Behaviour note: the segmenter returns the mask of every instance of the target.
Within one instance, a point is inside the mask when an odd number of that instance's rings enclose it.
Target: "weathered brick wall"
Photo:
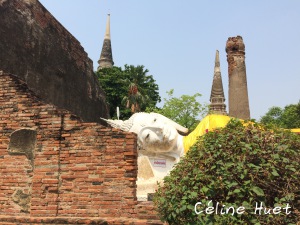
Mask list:
[[[60,110],[52,105],[46,104],[39,100],[34,93],[29,90],[26,84],[13,75],[5,74],[0,76],[0,224],[18,223],[29,224],[50,224],[62,220],[61,224],[156,224],[160,224],[151,204],[138,204],[136,197],[137,161],[136,135],[100,125],[96,123],[84,123],[77,117],[64,110]],[[22,150],[14,149],[19,143],[13,143],[13,135],[21,129],[35,130],[36,134],[36,139],[31,158],[29,153],[22,154]]]
[[[45,101],[68,110],[81,117],[84,121],[91,122],[100,122],[100,117],[107,118],[109,115],[104,93],[93,71],[93,63],[84,50],[79,41],[62,26],[47,10],[38,0],[0,0],[0,68],[5,71],[17,75],[23,80],[25,80],[29,87]]]

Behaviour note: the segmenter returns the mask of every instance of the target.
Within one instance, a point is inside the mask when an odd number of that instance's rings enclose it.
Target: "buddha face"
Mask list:
[[[102,119],[112,126],[120,129],[126,131],[132,132],[137,134],[138,138],[138,144],[139,148],[146,151],[150,151],[156,153],[177,152],[181,145],[181,149],[183,149],[180,137],[181,137],[178,132],[181,134],[188,134],[188,129],[184,127],[170,119],[160,114],[156,113],[145,113],[137,113],[131,116],[128,120],[124,121],[116,120],[118,121]]]
[[[177,145],[178,133],[176,129],[174,127],[158,117],[154,116],[150,116],[144,121],[144,126],[138,133],[138,144],[140,148],[147,151],[156,152],[165,152],[174,151]]]

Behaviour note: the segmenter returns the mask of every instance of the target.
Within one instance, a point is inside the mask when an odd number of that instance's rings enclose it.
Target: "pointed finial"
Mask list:
[[[215,62],[215,66],[214,70],[215,74],[216,72],[220,72],[220,63],[219,56],[219,52],[220,51],[216,50]]]
[[[110,39],[111,38],[110,35],[110,13],[108,13],[107,16],[106,30],[104,39]]]

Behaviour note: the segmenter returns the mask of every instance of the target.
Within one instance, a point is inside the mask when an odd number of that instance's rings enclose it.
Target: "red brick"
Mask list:
[[[87,217],[117,217],[115,222],[110,224],[150,224],[144,220],[134,220],[129,218],[145,218],[153,221],[158,218],[152,205],[138,205],[135,197],[137,160],[136,135],[131,134],[115,129],[108,128],[96,123],[83,123],[78,119],[70,119],[71,114],[66,111],[59,111],[54,106],[38,101],[32,92],[28,92],[18,84],[22,81],[10,75],[1,75],[0,80],[0,102],[4,107],[0,112],[0,118],[5,119],[0,124],[5,125],[6,130],[0,137],[0,152],[4,157],[0,159],[0,214],[7,214],[15,218],[21,216],[16,221],[21,224],[28,224],[27,219],[32,224],[41,224],[45,221],[51,221],[58,216],[67,214],[66,221],[75,224],[75,218],[80,217],[85,224],[93,220],[85,219]],[[37,132],[37,139],[33,171],[31,163],[25,156],[8,155],[7,149],[11,132],[33,123]],[[20,212],[20,207],[16,204],[11,202],[11,196],[15,191],[17,186],[26,194],[31,188],[30,215]],[[61,116],[64,112],[64,134],[60,134]],[[4,220],[4,224],[14,223],[14,220]],[[124,138],[112,138],[112,136],[122,134]],[[5,90],[9,85],[10,91]],[[128,178],[125,173],[130,174]],[[0,215],[0,225],[2,220]]]

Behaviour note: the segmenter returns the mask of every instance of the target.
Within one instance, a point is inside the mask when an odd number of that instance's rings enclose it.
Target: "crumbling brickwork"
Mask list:
[[[84,121],[91,122],[100,122],[100,117],[107,118],[109,115],[104,93],[93,71],[93,64],[80,44],[42,5],[38,0],[0,0],[0,68],[5,71],[17,75],[28,84],[28,86],[46,102],[68,110],[81,117]]]
[[[229,108],[229,116],[238,118],[246,120],[250,119],[250,112],[248,95],[247,82],[246,70],[245,59],[245,46],[243,40],[241,36],[235,37],[229,37],[226,43],[227,60],[228,64],[229,88],[229,94],[228,98]]]
[[[137,160],[136,135],[100,125],[100,124],[83,122],[68,111],[59,109],[52,105],[43,103],[34,93],[29,90],[27,85],[14,75],[4,74],[0,76],[0,224],[151,224],[160,224],[151,204],[138,204],[136,197]],[[19,150],[18,143],[15,143],[14,136],[23,134],[28,135],[27,141],[22,139],[23,146],[29,146],[26,152]],[[9,153],[14,150],[14,154]]]

